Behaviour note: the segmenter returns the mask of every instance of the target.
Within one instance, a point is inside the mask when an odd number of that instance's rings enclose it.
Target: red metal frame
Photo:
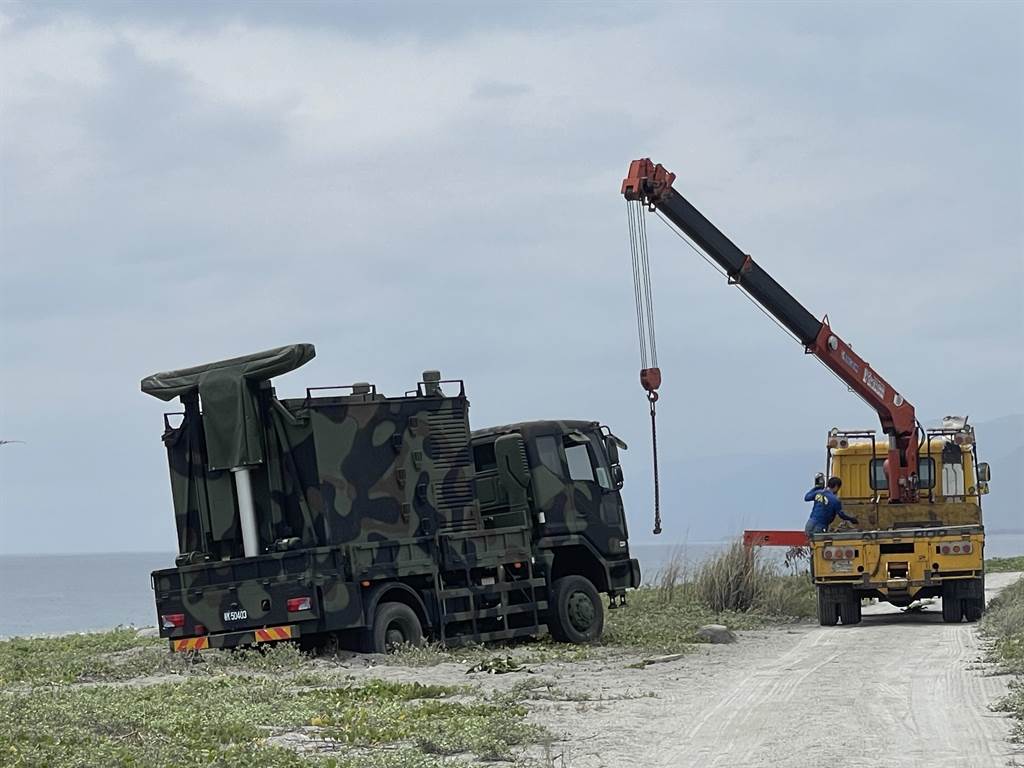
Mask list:
[[[650,159],[646,158],[632,161],[627,175],[622,184],[621,192],[627,200],[645,200],[652,206],[671,188],[676,176],[659,164],[655,165]]]
[[[745,547],[760,546],[774,546],[797,547],[807,546],[809,542],[807,535],[801,530],[745,530],[743,534],[743,543]]]
[[[914,407],[905,399],[844,341],[836,335],[825,320],[813,345],[808,345],[807,351],[819,359],[855,392],[863,398],[877,413],[884,431],[890,436],[888,457],[885,467],[889,488],[890,499],[911,503],[917,500],[918,446],[917,439],[917,422]]]

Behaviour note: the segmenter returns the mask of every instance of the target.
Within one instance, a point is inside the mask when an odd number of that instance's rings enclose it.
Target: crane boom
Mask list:
[[[918,426],[913,406],[832,330],[827,320],[819,320],[681,195],[672,187],[676,175],[647,159],[632,161],[621,190],[627,201],[637,201],[660,213],[687,236],[724,270],[730,283],[738,285],[803,344],[806,352],[814,355],[872,407],[878,415],[883,429],[889,437],[889,450],[885,468],[891,502],[912,502],[917,500],[918,445],[917,436]]]

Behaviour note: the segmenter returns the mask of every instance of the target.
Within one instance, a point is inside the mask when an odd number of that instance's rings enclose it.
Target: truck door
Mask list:
[[[600,553],[613,556],[626,551],[626,535],[621,497],[616,489],[604,450],[601,436],[597,433],[591,435],[575,430],[561,435],[541,435],[536,441],[538,469],[534,473],[534,500],[546,518],[545,532],[549,535],[577,534],[585,536]]]

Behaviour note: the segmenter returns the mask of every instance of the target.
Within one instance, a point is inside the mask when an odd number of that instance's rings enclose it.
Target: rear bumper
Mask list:
[[[812,542],[812,573],[816,584],[846,584],[863,591],[876,591],[882,594],[915,594],[925,589],[925,595],[938,593],[944,581],[978,579],[984,574],[984,530],[979,526],[947,526],[940,528],[925,528],[885,531],[828,532],[814,536]]]
[[[233,632],[212,634],[186,638],[173,638],[168,640],[171,652],[185,652],[201,650],[210,648],[221,649],[260,644],[298,638],[301,634],[300,627],[296,625],[286,625]]]
[[[947,573],[927,574],[924,579],[910,579],[896,578],[885,580],[872,580],[866,576],[858,578],[851,578],[847,576],[828,576],[815,578],[815,584],[851,584],[855,589],[874,590],[911,591],[925,587],[938,586],[947,581],[967,580],[981,578],[984,571],[960,571],[953,573]]]

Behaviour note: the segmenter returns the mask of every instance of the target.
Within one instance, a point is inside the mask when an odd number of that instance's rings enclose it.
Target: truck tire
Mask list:
[[[974,622],[979,620],[982,616],[985,609],[984,590],[984,577],[983,577],[964,583],[964,588],[962,592],[962,611],[965,619],[969,622]]]
[[[958,623],[962,621],[963,617],[963,603],[961,597],[961,591],[959,583],[955,581],[951,581],[943,583],[942,600],[942,613],[943,621],[947,623]]]
[[[967,622],[974,622],[980,620],[984,612],[984,599],[971,598],[963,601],[963,615]]]
[[[386,602],[377,606],[372,627],[368,631],[365,637],[364,650],[371,653],[390,653],[404,645],[422,646],[424,640],[421,622],[414,610],[404,603]]]
[[[841,587],[836,589],[842,595],[839,604],[840,617],[844,626],[859,624],[862,620],[861,601],[857,592],[851,587]]]
[[[548,628],[552,636],[559,641],[579,644],[595,642],[602,636],[604,621],[604,606],[599,594],[593,584],[583,576],[571,575],[556,580],[552,587],[548,616]]]
[[[818,611],[817,610],[820,626],[834,626],[837,622],[839,618],[839,607],[831,587],[818,585],[817,589]]]

